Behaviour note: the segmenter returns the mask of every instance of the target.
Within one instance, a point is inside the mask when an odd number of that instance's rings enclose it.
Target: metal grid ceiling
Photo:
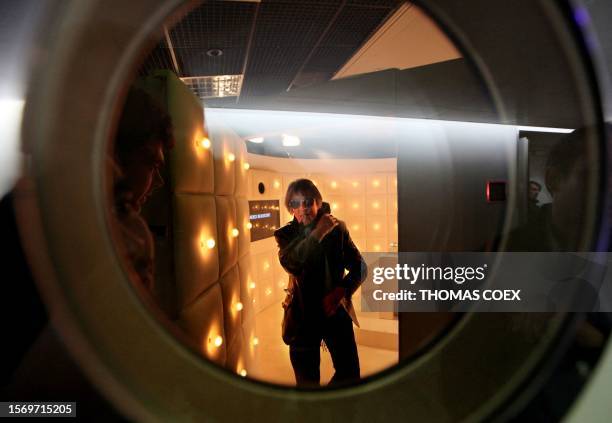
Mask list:
[[[178,19],[178,23],[170,29],[169,34],[178,64],[180,77],[194,77],[224,75],[241,75],[244,70],[240,102],[254,101],[257,97],[278,95],[287,90],[293,82],[296,86],[326,81],[343,65],[402,2],[397,0],[264,0],[260,3],[225,1],[212,1],[204,3]],[[145,75],[158,68],[174,70],[167,43],[163,39],[148,57],[139,72]],[[221,49],[223,54],[214,58],[205,53],[211,49]],[[254,24],[254,30],[249,48],[249,39]]]
[[[172,60],[169,49],[164,39],[162,39],[157,44],[152,51],[146,58],[138,72],[140,76],[144,76],[148,75],[154,71],[160,69],[164,69],[175,70],[172,64]]]
[[[169,33],[177,59],[182,77],[222,75],[235,75],[243,73],[243,66],[250,32],[256,7],[256,3],[228,2],[212,2],[203,4],[186,15]],[[222,49],[223,55],[216,57],[207,56],[206,52],[211,49]]]
[[[349,5],[343,8],[323,40],[302,71],[306,73],[324,73],[326,81],[350,59],[355,52],[385,20],[393,9],[384,7],[374,8]]]

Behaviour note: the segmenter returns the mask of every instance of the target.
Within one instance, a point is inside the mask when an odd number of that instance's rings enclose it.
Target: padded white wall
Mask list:
[[[170,155],[174,218],[173,227],[178,316],[178,322],[204,356],[236,373],[248,372],[256,351],[253,347],[255,334],[252,291],[248,284],[252,279],[249,257],[250,237],[248,226],[248,202],[246,197],[247,179],[246,150],[243,141],[227,128],[205,134],[203,112],[200,112],[199,122],[189,136],[177,141],[177,145]],[[201,142],[207,134],[210,144],[205,144]]]

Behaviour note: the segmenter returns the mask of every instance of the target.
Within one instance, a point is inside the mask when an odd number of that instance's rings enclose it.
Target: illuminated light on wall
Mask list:
[[[284,288],[285,284],[286,283],[282,280],[281,279],[278,283],[278,287],[280,288]]]
[[[268,270],[270,267],[270,266],[269,262],[265,261],[267,262],[264,262],[263,267],[264,270]]]
[[[247,376],[247,372],[246,369],[241,369],[238,373],[241,377],[245,377]]]
[[[243,306],[244,307],[242,303],[241,302],[237,302],[235,305],[235,309],[238,311],[239,311],[243,310]]]
[[[250,164],[247,162],[246,161],[243,165],[244,170],[249,170],[250,168]]]
[[[223,338],[220,336],[216,336],[214,340],[214,344],[216,347],[220,347],[221,346],[223,342]]]
[[[215,247],[216,244],[214,239],[210,238],[206,241],[206,244],[207,248],[211,249]]]
[[[257,346],[259,343],[259,339],[257,337],[253,337],[252,341],[252,345],[255,346]]]
[[[256,287],[256,283],[252,281],[249,284],[249,288],[251,289],[255,289]]]
[[[353,209],[357,209],[359,208],[359,204],[355,202],[356,203],[353,203],[352,207]]]
[[[301,143],[300,138],[296,136],[286,134],[282,134],[282,145],[285,147],[292,147],[299,146]]]
[[[232,230],[231,228],[231,236],[235,238],[239,236],[239,230],[237,228],[233,228]]]
[[[236,158],[234,154],[233,153],[229,153],[227,156],[227,160],[230,162],[234,162]]]
[[[355,181],[353,181],[352,184],[353,187],[356,188],[358,187],[359,183]]]
[[[374,180],[372,184],[375,187],[379,187],[380,185],[380,181],[378,180]]]
[[[381,205],[377,202],[374,202],[373,204],[373,208],[378,209],[380,206]]]
[[[375,229],[377,232],[380,228],[380,224],[378,223],[377,223],[373,224],[374,231]]]
[[[337,203],[332,203],[331,207],[334,211],[335,210],[339,209],[339,207]]]
[[[268,296],[272,294],[272,289],[268,287],[267,289],[266,287],[265,294],[267,296]]]
[[[570,128],[561,128],[477,123],[456,121],[449,121],[433,119],[424,119],[384,117],[365,115],[287,111],[217,108],[207,108],[206,113],[211,122],[213,118],[221,119],[228,125],[237,129],[252,127],[252,120],[269,125],[273,125],[281,122],[289,127],[301,125],[307,118],[311,127],[335,126],[350,127],[359,137],[363,134],[372,132],[383,133],[382,129],[391,124],[398,126],[408,133],[413,133],[431,125],[441,125],[445,128],[453,128],[459,125],[469,127],[499,127],[514,128],[520,131],[546,132],[553,133],[569,133],[575,130]],[[260,137],[253,137],[256,141]]]
[[[264,138],[262,137],[252,137],[254,138],[250,138],[246,139],[250,142],[255,143],[262,143],[264,142]]]
[[[255,304],[256,302],[256,300],[254,299],[252,299],[252,304]]]
[[[279,181],[278,180],[274,180],[273,185],[275,189],[279,189],[281,185]]]
[[[247,222],[246,224],[246,228],[250,230],[253,226],[251,222]]]
[[[211,146],[211,142],[209,138],[208,137],[204,137],[199,140],[198,140],[196,144],[200,147],[204,149],[209,149]]]
[[[374,250],[376,251],[380,251],[381,249],[381,248],[379,244],[377,244],[374,246]]]
[[[331,187],[334,189],[337,188],[337,183],[336,181],[332,181],[331,183]]]
[[[359,230],[359,226],[358,224],[354,224],[353,226],[352,224],[352,228],[354,231],[358,231]]]

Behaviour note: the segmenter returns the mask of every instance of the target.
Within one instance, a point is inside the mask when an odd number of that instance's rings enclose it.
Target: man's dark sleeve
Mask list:
[[[352,240],[349,233],[344,224],[342,224],[342,229],[344,233],[343,240],[343,246],[342,250],[344,267],[349,271],[343,278],[342,285],[346,290],[346,296],[350,298],[365,279],[367,275],[367,266],[362,256]]]
[[[279,250],[279,260],[283,268],[289,273],[298,277],[309,264],[321,259],[323,251],[319,242],[316,238],[309,236],[309,232],[305,234],[293,233],[282,228],[275,232],[275,238],[277,242]]]

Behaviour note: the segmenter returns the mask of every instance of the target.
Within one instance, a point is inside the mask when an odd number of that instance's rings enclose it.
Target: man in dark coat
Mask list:
[[[350,298],[366,277],[366,265],[359,251],[351,239],[345,224],[331,215],[322,202],[322,196],[311,180],[299,179],[289,185],[285,199],[285,206],[294,217],[293,221],[275,232],[275,237],[279,247],[279,261],[290,276],[289,292],[295,306],[300,308],[297,334],[290,340],[290,357],[298,386],[318,386],[320,382],[320,344],[324,341],[331,355],[335,372],[330,384],[358,380],[360,376],[358,354],[352,325],[356,318]],[[291,306],[287,300],[285,306]]]

